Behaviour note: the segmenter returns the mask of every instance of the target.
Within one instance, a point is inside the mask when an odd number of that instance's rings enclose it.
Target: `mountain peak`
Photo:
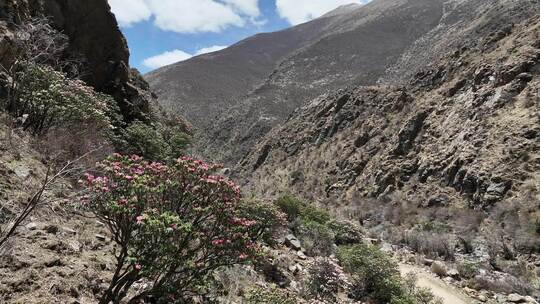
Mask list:
[[[364,5],[356,3],[355,3],[352,3],[348,4],[342,5],[331,11],[322,16],[323,18],[326,17],[338,16],[339,15],[345,14],[361,7],[362,6]]]

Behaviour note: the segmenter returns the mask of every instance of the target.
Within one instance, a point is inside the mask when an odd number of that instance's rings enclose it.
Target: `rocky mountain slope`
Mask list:
[[[538,91],[537,82],[540,51],[538,37],[538,15],[540,4],[525,0],[516,2],[502,1],[465,1],[444,16],[439,27],[426,35],[412,49],[419,49],[419,44],[431,47],[423,52],[417,52],[419,60],[409,51],[389,71],[381,80],[380,86],[360,86],[320,96],[304,107],[296,111],[283,126],[275,128],[259,146],[257,150],[243,160],[244,168],[257,174],[266,171],[275,172],[273,166],[286,167],[288,172],[315,168],[295,162],[319,161],[337,180],[323,189],[329,190],[346,189],[358,185],[365,195],[376,196],[399,189],[410,183],[415,185],[435,181],[455,187],[458,192],[473,199],[477,203],[488,203],[502,197],[514,187],[520,186],[515,181],[533,178],[538,160]],[[453,17],[458,10],[475,17],[458,23]],[[406,82],[388,80],[398,78],[407,73],[415,75]],[[314,175],[320,184],[324,179]],[[443,35],[441,28],[444,24],[446,30]],[[471,10],[473,2],[478,9]],[[427,62],[426,57],[437,58]],[[451,39],[439,39],[451,35]]]
[[[106,0],[92,1],[44,0],[26,0],[22,1],[4,0],[0,2],[0,63],[4,66],[10,66],[17,52],[13,45],[13,29],[19,25],[27,22],[33,18],[48,18],[57,30],[69,37],[68,55],[75,56],[82,61],[84,69],[81,73],[83,80],[100,91],[114,97],[117,102],[126,121],[131,121],[135,119],[146,120],[150,107],[151,99],[148,86],[142,79],[137,71],[130,69],[129,64],[129,50],[125,39],[121,32]]]
[[[380,223],[408,229],[423,222],[444,223],[444,230],[463,236],[469,233],[504,239],[514,251],[538,252],[540,241],[538,229],[540,201],[540,5],[537,1],[468,0],[448,2],[439,25],[416,42],[380,80],[378,86],[360,86],[322,95],[293,113],[284,124],[273,129],[242,162],[239,176],[246,177],[248,189],[270,196],[285,189],[292,191],[330,208],[381,229]],[[486,243],[477,239],[475,245],[481,247]],[[388,238],[400,238],[390,234]]]
[[[349,6],[339,9],[311,22],[280,32],[260,35],[246,40],[223,51],[198,57],[188,61],[167,67],[147,75],[147,79],[160,97],[161,103],[170,108],[172,103],[177,104],[173,107],[185,115],[194,118],[194,125],[202,130],[195,148],[196,153],[227,161],[237,161],[250,146],[273,126],[283,121],[296,108],[312,98],[328,90],[352,84],[374,84],[388,66],[394,63],[409,46],[436,26],[443,13],[443,1],[411,0],[378,0],[364,6]],[[262,54],[253,50],[265,50]]]

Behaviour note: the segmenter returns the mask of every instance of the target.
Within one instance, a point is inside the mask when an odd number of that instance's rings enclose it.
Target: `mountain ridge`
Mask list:
[[[273,126],[282,121],[298,106],[327,90],[358,83],[370,84],[375,82],[389,64],[396,60],[412,42],[436,25],[442,15],[444,1],[407,0],[393,1],[379,0],[331,17],[320,18],[287,30],[292,32],[306,29],[317,35],[313,40],[309,41],[302,47],[296,47],[282,60],[272,64],[273,69],[261,79],[253,82],[254,86],[244,90],[240,97],[233,100],[228,104],[220,102],[216,105],[206,105],[198,96],[192,96],[188,103],[184,99],[190,96],[175,77],[169,73],[147,75],[147,79],[160,96],[160,104],[170,103],[171,97],[176,95],[181,114],[192,117],[189,113],[195,112],[195,122],[201,117],[206,121],[202,124],[193,123],[195,127],[200,129],[199,139],[195,144],[194,153],[231,163],[240,159],[253,144]],[[185,73],[184,77],[191,77],[187,62],[178,64],[185,69],[177,69],[177,73]],[[193,103],[203,104],[202,108],[192,107]],[[167,86],[171,87],[176,86],[176,90],[163,90]],[[229,78],[236,77],[230,73],[222,72]],[[212,55],[229,52],[230,48]],[[269,35],[280,35],[285,32],[277,32]],[[202,71],[214,75],[209,70]],[[414,16],[409,19],[402,16]]]

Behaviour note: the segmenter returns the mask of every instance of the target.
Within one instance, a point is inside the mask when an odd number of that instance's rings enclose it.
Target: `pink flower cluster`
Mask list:
[[[253,226],[257,224],[257,221],[253,220],[249,220],[242,218],[238,218],[236,217],[232,219],[232,224],[239,226],[249,227]]]

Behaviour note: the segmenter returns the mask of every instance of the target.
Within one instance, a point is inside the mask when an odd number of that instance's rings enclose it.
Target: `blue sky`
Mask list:
[[[188,59],[192,56],[221,49],[257,33],[275,31],[308,21],[342,5],[352,3],[359,3],[363,0],[108,0],[128,41],[131,54],[131,65],[145,73],[161,66]]]

